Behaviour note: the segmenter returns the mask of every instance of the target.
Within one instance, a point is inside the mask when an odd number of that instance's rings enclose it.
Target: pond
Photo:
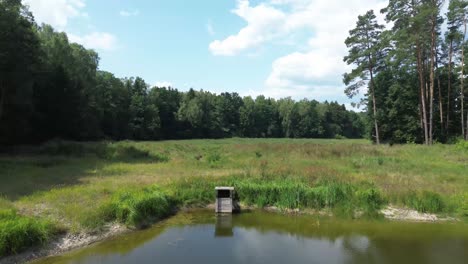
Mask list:
[[[189,212],[183,212],[148,229],[127,234],[60,256],[52,257],[35,262],[40,264],[55,263],[182,263],[348,263],[467,263],[468,257],[468,225],[448,223],[410,223],[382,221],[340,220],[315,216],[295,215],[286,215],[261,211],[248,212],[237,215],[216,216],[212,211],[198,210]]]

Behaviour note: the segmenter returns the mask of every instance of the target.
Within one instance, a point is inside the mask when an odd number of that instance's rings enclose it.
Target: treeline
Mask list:
[[[312,100],[293,101],[289,98],[276,100],[262,96],[241,98],[237,93],[223,93],[219,95],[204,91],[193,91],[183,92],[167,87],[151,87],[141,78],[117,78],[111,73],[98,70],[99,56],[95,51],[86,49],[80,45],[69,42],[66,33],[57,32],[50,26],[36,24],[32,15],[20,0],[0,0],[0,144],[11,144],[34,143],[56,138],[75,140],[124,139],[146,140],[169,139],[239,137],[313,137],[333,138],[337,137],[358,138],[364,135],[365,125],[361,115],[347,110],[336,102],[322,103]]]
[[[378,24],[375,13],[371,10],[359,17],[355,28],[349,32],[349,37],[345,40],[350,52],[344,59],[347,63],[356,66],[351,72],[344,74],[344,83],[348,86],[345,93],[352,98],[365,86],[369,90],[363,104],[367,105],[371,136],[378,143],[382,141],[398,143],[415,142],[431,145],[435,142],[448,142],[458,138],[468,139],[468,108],[465,98],[468,93],[466,78],[468,71],[466,64],[468,44],[466,40],[468,0],[390,0],[387,7],[380,11],[392,27],[385,29],[384,25]],[[448,4],[448,13],[442,13],[443,4]],[[443,27],[445,21],[448,28]]]

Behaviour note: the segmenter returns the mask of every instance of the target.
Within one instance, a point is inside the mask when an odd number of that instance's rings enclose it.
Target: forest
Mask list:
[[[465,97],[467,93],[465,78],[467,70],[465,64],[467,43],[466,38],[468,1],[463,0],[390,0],[387,6],[380,10],[389,26],[379,24],[373,9],[359,16],[355,28],[351,30],[345,42],[350,51],[343,61],[356,67],[350,72],[344,74],[343,80],[347,87],[345,91],[349,97],[353,97],[365,86],[369,92],[361,104],[366,105],[373,140],[377,142],[384,141],[400,143],[415,142],[429,145],[435,142],[450,142],[457,138],[468,139],[468,117]],[[442,11],[444,4],[448,4],[447,14]]]
[[[468,115],[465,97],[467,93],[465,78],[467,70],[465,64],[467,0],[450,0],[446,14],[442,10],[445,0],[390,0],[387,7],[379,11],[385,16],[387,25],[379,24],[373,9],[360,16],[345,42],[349,50],[343,61],[354,66],[353,70],[343,75],[346,95],[357,100],[365,109],[364,113],[349,111],[337,102],[321,102],[305,99],[297,101],[290,98],[276,99],[259,96],[255,98],[239,96],[236,92],[216,94],[201,90],[183,92],[171,87],[152,87],[139,77],[119,78],[99,68],[99,54],[67,39],[66,33],[56,31],[49,25],[37,25],[31,12],[18,0],[0,0],[0,27],[2,31],[0,42],[0,145],[38,143],[57,138],[81,141],[108,139],[113,140],[147,140],[236,137],[293,138],[370,138],[376,143],[450,143],[462,138],[468,139]]]
[[[0,44],[0,84],[1,88],[0,109],[0,144],[8,145],[38,143],[57,138],[69,140],[83,141],[107,139],[114,140],[144,140],[243,137],[333,138],[337,137],[360,138],[366,133],[362,115],[348,110],[336,102],[320,103],[314,100],[293,101],[290,97],[278,100],[261,96],[255,97],[242,97],[236,93],[226,93],[216,94],[202,90],[182,92],[170,87],[151,87],[141,78],[118,78],[112,74],[99,69],[99,54],[76,43],[70,43],[65,33],[55,31],[50,25],[36,25],[33,16],[19,0],[0,0],[0,26],[2,33]]]

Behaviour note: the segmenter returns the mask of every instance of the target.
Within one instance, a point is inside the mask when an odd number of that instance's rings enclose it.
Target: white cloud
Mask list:
[[[139,15],[139,10],[127,11],[129,10],[121,10],[119,14],[124,17],[136,16]]]
[[[303,52],[296,52],[276,59],[272,66],[272,70],[265,83],[267,89],[277,90],[284,89],[295,89],[302,86],[308,87],[320,95],[330,94],[330,90],[337,95],[342,95],[344,87],[341,83],[342,74],[352,68],[342,61],[347,51],[344,41],[350,29],[354,27],[358,16],[373,8],[378,15],[380,9],[385,6],[386,2],[381,0],[349,0],[345,2],[338,0],[319,1],[315,0],[276,0],[276,2],[287,1],[292,5],[294,11],[288,16],[287,28],[294,29],[304,26],[310,29],[313,35],[309,40],[307,51]],[[320,86],[324,83],[334,83],[336,88],[332,89],[328,86]],[[304,8],[296,9],[299,4]],[[379,20],[383,21],[381,15]]]
[[[284,24],[286,16],[283,12],[264,3],[263,3],[251,8],[249,1],[245,0],[238,0],[237,8],[231,11],[245,20],[249,24],[243,28],[235,35],[230,36],[223,40],[214,40],[209,46],[209,48],[214,55],[219,55],[230,56],[235,55],[242,51],[259,45],[274,38],[275,36],[279,35],[278,32]]]
[[[358,16],[373,8],[381,24],[385,21],[379,11],[387,4],[387,0],[326,0],[267,0],[255,6],[251,6],[248,0],[239,0],[236,8],[233,12],[246,21],[247,25],[236,34],[229,36],[223,40],[216,40],[210,44],[210,50],[215,55],[235,55],[247,50],[256,48],[273,41],[283,41],[296,33],[304,33],[310,35],[309,41],[304,48],[304,43],[295,43],[302,48],[296,51],[276,59],[272,65],[272,71],[266,79],[263,93],[274,97],[293,96],[321,97],[326,96],[343,96],[342,74],[351,68],[342,61],[347,49],[344,43],[350,29],[354,27]]]
[[[50,24],[55,27],[63,30],[67,25],[69,19],[74,17],[85,16],[87,14],[80,11],[85,7],[85,0],[23,0],[24,4],[28,5],[33,13],[36,20],[40,23],[45,23]]]
[[[72,34],[68,34],[69,40],[73,42],[79,43],[88,48],[99,50],[110,51],[117,49],[117,38],[113,35],[109,33],[103,32],[94,32],[83,36],[80,36]]]
[[[157,82],[152,86],[157,87],[173,87],[172,83],[167,81],[160,81],[158,82]]]

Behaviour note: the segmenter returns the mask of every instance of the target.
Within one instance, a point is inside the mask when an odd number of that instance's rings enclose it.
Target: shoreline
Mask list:
[[[116,236],[131,232],[135,230],[119,223],[110,223],[104,227],[104,231],[100,232],[94,232],[88,233],[84,232],[76,234],[70,233],[59,235],[49,242],[42,246],[35,247],[17,255],[10,256],[0,259],[0,263],[4,264],[23,263],[38,260],[44,258],[56,256],[89,246],[94,244]],[[379,211],[386,219],[391,221],[414,222],[427,222],[431,223],[444,222],[454,222],[459,221],[455,218],[449,217],[440,217],[435,214],[423,213],[418,212],[412,209],[397,207],[393,205],[389,205]],[[281,209],[275,206],[271,206],[260,208],[253,206],[244,206],[240,207],[246,210],[264,210],[277,213],[292,214],[303,214],[312,215],[317,214],[321,215],[332,216],[330,212],[322,210],[318,210],[307,209],[303,210],[297,209]],[[215,209],[215,204],[210,204],[204,207],[188,208],[179,209],[176,213],[186,210],[207,209]],[[164,221],[165,219],[159,220]]]

